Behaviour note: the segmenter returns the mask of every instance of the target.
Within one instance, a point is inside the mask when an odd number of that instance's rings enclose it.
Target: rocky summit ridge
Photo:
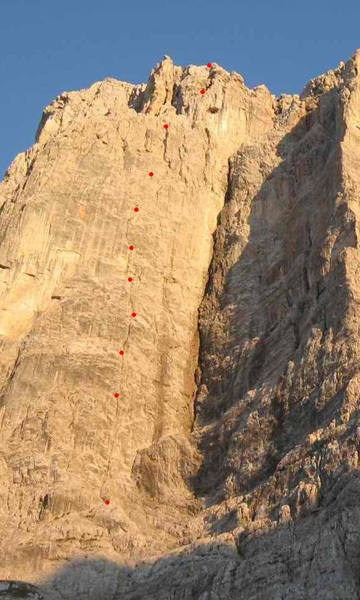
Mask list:
[[[301,95],[272,95],[264,85],[248,90],[240,74],[227,72],[218,65],[178,67],[166,56],[153,70],[146,85],[132,85],[109,78],[85,90],[60,94],[44,111],[32,148],[16,157],[0,185],[0,580],[0,597],[93,600],[236,600],[352,600],[360,597],[360,492],[359,461],[360,321],[359,249],[360,151],[360,54],[359,50],[349,61],[310,82]]]

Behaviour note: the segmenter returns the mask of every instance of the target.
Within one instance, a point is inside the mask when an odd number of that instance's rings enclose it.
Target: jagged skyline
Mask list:
[[[0,179],[16,155],[30,147],[43,108],[62,92],[86,88],[108,76],[133,83],[145,83],[151,70],[164,54],[169,54],[177,65],[204,65],[209,61],[216,62],[229,71],[234,70],[243,76],[248,87],[265,84],[272,93],[298,93],[309,79],[337,66],[340,60],[347,60],[360,44],[357,25],[360,18],[360,6],[355,0],[345,0],[341,3],[305,0],[301,3],[269,2],[265,0],[243,3],[230,0],[223,4],[213,0],[206,2],[186,0],[177,8],[175,4],[160,1],[128,3],[109,0],[104,8],[97,0],[71,2],[67,0],[61,3],[61,9],[54,3],[38,0],[35,5],[24,0],[2,2],[2,16],[0,26],[0,76],[3,88],[0,116]]]

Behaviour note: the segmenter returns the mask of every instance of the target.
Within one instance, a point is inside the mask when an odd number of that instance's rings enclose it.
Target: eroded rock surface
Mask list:
[[[33,148],[15,158],[0,187],[0,451],[1,577],[38,583],[44,596],[98,600],[102,598],[297,599],[318,598],[344,600],[360,596],[358,565],[360,559],[358,474],[359,288],[357,284],[360,138],[360,52],[347,63],[309,83],[302,95],[274,97],[263,85],[249,91],[240,75],[218,67],[175,67],[168,56],[153,70],[147,85],[133,86],[110,78],[86,90],[61,94],[44,112]]]

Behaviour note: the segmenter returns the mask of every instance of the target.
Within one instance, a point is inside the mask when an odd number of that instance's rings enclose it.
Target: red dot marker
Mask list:
[[[134,317],[136,317],[136,313],[134,311],[131,316]]]
[[[137,208],[136,206],[134,209],[135,212],[138,212],[139,210],[138,206]]]
[[[154,173],[153,172],[149,172],[149,176],[152,177],[153,177]]]
[[[207,63],[207,67],[210,68],[212,67],[212,63]]]
[[[124,355],[124,351],[122,350],[120,350],[119,353],[120,355]]]
[[[164,127],[166,129],[168,129],[168,124],[165,124]]]
[[[109,500],[105,500],[105,504],[108,505],[110,504],[110,501]]]
[[[205,90],[203,88],[200,92],[201,94],[205,94]]]
[[[119,393],[115,393],[114,396],[116,398],[120,397],[119,396]]]
[[[129,282],[132,282],[133,280],[132,276],[131,278],[130,276],[128,279]]]
[[[134,248],[135,247],[131,245],[130,247],[129,245],[129,250],[133,250]]]

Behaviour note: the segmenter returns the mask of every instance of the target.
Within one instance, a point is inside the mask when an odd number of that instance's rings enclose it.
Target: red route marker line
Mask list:
[[[123,356],[124,355],[124,351],[120,349],[119,354],[119,355]],[[110,500],[104,500],[105,504],[108,505],[110,504]],[[138,212],[140,208],[136,207],[134,207],[134,212]],[[130,315],[134,318],[138,315],[134,312]],[[117,393],[114,393],[114,397],[117,398],[119,397],[119,393],[115,392]],[[149,176],[153,178],[154,173],[153,172],[149,172]],[[132,277],[128,277],[128,282],[132,282],[133,278]],[[129,246],[129,250],[133,251],[134,247],[135,246]],[[168,125],[166,123],[163,128],[168,129]],[[202,93],[206,93],[203,90]]]
[[[124,355],[124,351],[120,349],[119,353],[122,357]],[[105,504],[108,505],[110,504],[110,500],[104,500]],[[134,212],[138,212],[140,208],[136,207],[134,207]],[[149,172],[149,176],[153,178],[154,173],[153,172]],[[128,277],[128,282],[132,282],[133,278],[132,277]],[[114,397],[117,398],[119,397],[119,393],[114,393]],[[168,124],[164,124],[164,129],[168,130]],[[134,318],[136,317],[136,313],[134,312],[130,315]],[[133,250],[134,246],[130,245],[132,246],[129,246],[129,250]],[[201,94],[205,94],[205,90],[201,90]],[[212,63],[208,63],[208,67],[210,67]]]
[[[212,67],[212,63],[208,62],[210,63],[207,63],[207,67],[210,68]],[[205,94],[205,90],[203,89],[199,91],[201,92],[200,93],[203,95]]]

